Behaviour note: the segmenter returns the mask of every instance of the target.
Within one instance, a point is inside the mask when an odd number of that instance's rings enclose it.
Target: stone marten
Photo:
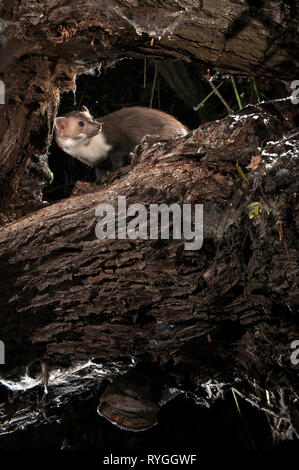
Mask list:
[[[95,166],[98,179],[102,176],[103,170],[119,168],[128,164],[130,156],[136,145],[140,144],[145,136],[150,135],[152,142],[173,137],[186,135],[188,130],[185,126],[172,116],[159,110],[137,106],[124,108],[102,117],[94,119],[84,105],[80,111],[73,111],[61,117],[57,117],[54,122],[56,142],[64,151],[88,165]]]

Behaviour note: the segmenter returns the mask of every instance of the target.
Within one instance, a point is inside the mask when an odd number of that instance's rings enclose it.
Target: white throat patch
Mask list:
[[[111,145],[107,144],[105,137],[101,131],[100,133],[90,139],[84,138],[84,134],[81,140],[77,140],[72,138],[68,138],[64,139],[58,136],[59,143],[64,151],[69,154],[85,163],[89,165],[94,166],[98,161],[106,158],[109,151],[112,147]]]

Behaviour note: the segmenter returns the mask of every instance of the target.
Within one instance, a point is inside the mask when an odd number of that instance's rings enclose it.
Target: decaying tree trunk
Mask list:
[[[0,214],[2,223],[29,213],[42,206],[42,186],[52,178],[45,161],[48,146],[51,140],[53,119],[57,112],[60,91],[75,89],[75,75],[98,65],[110,66],[126,56],[163,58],[170,57],[197,61],[205,71],[207,67],[225,72],[242,73],[255,76],[262,75],[289,80],[294,79],[298,65],[298,13],[295,2],[252,2],[226,0],[218,3],[211,0],[175,2],[167,0],[141,1],[129,0],[76,1],[52,0],[47,2],[15,1],[0,0],[0,79],[5,83],[5,105],[0,106],[0,156],[1,199]]]
[[[135,156],[133,168],[120,179],[91,193],[71,198],[44,208],[3,228],[0,239],[1,285],[0,291],[1,305],[0,331],[6,346],[5,383],[15,390],[20,385],[23,367],[37,360],[47,365],[49,378],[44,379],[49,390],[48,399],[65,395],[64,386],[57,381],[57,368],[65,370],[65,376],[74,375],[74,364],[83,369],[88,366],[89,387],[95,387],[103,371],[98,369],[99,364],[111,365],[118,361],[125,367],[124,357],[154,364],[163,375],[164,386],[176,386],[196,393],[197,387],[210,381],[230,384],[238,388],[238,379],[259,388],[256,404],[269,408],[268,412],[284,422],[281,432],[291,432],[293,428],[292,410],[294,406],[297,371],[290,359],[292,341],[298,338],[298,330],[295,325],[296,293],[295,213],[296,199],[296,183],[295,164],[297,154],[298,134],[296,127],[298,109],[287,100],[249,107],[236,116],[202,126],[184,138],[151,146],[145,144]],[[95,237],[95,209],[99,203],[108,202],[116,207],[118,195],[127,196],[127,204],[142,203],[147,207],[154,203],[204,204],[204,242],[201,250],[185,251],[183,240],[100,240]],[[26,423],[28,408],[25,391],[18,412]],[[80,388],[82,379],[80,375],[72,379],[72,391]],[[247,182],[242,179],[236,168],[236,160],[247,173]],[[17,425],[7,419],[10,407],[3,415],[6,430]],[[254,393],[242,388],[241,382],[239,392],[250,398]],[[41,368],[34,384],[42,383]],[[249,204],[256,202],[255,210]]]
[[[298,154],[298,108],[287,100],[247,108],[236,116],[202,126],[184,138],[155,145],[145,144],[136,153],[133,166],[121,178],[91,192],[44,207],[41,187],[52,178],[45,157],[52,138],[53,119],[57,112],[60,92],[75,89],[75,75],[98,65],[110,66],[124,57],[175,57],[196,61],[203,67],[225,72],[293,79],[298,69],[298,14],[295,2],[203,1],[62,1],[37,2],[0,0],[0,78],[5,85],[5,104],[0,107],[1,234],[0,239],[0,338],[5,344],[5,365],[1,365],[1,383],[18,393],[0,407],[1,432],[14,431],[29,423],[45,421],[45,410],[86,389],[96,391],[102,377],[133,369],[136,363],[152,364],[156,373],[132,380],[141,389],[140,381],[157,383],[157,389],[172,387],[191,392],[198,402],[208,402],[220,395],[222,383],[235,387],[240,394],[267,412],[274,432],[286,436],[298,431],[296,403],[297,369],[290,359],[292,341],[299,339],[295,311],[297,306],[295,241],[298,229],[295,213],[297,191],[295,165]],[[142,203],[147,207],[155,203],[204,204],[204,242],[201,250],[185,251],[183,240],[98,240],[95,236],[95,208],[104,201],[116,205],[119,195],[127,196],[127,204]],[[111,389],[126,394],[128,409],[135,406],[140,426],[155,422],[157,394],[148,389],[138,406],[132,398],[129,385],[112,384]],[[219,391],[203,397],[202,384],[215,383]],[[110,392],[107,415],[115,415]],[[247,174],[243,178],[236,168],[236,161]],[[48,393],[40,400],[40,384]]]

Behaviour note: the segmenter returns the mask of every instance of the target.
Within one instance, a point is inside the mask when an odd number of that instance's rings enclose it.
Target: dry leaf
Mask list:
[[[247,168],[245,169],[249,169],[256,170],[259,166],[262,160],[262,157],[260,155],[256,155],[251,158],[251,161],[249,165],[245,167]]]

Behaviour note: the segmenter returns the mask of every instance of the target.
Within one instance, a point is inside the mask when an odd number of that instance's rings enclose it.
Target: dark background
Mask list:
[[[213,90],[206,78],[202,77],[198,64],[169,59],[161,61],[138,59],[124,59],[113,68],[105,69],[94,69],[87,73],[78,76],[76,93],[66,93],[61,96],[61,102],[58,115],[63,115],[75,109],[80,109],[83,105],[87,106],[93,116],[97,118],[127,106],[145,106],[160,109],[173,115],[191,130],[206,122],[225,117],[229,113],[218,97],[213,94],[197,112],[193,109]],[[51,202],[70,196],[77,180],[95,182],[94,170],[63,152],[54,141],[49,150],[49,166],[54,174],[54,181],[44,189],[44,199]],[[288,96],[290,93],[281,81],[260,78],[255,79],[261,101]],[[240,76],[235,78],[236,83],[243,107],[249,103],[257,103],[257,96],[253,87],[253,82],[251,77]],[[213,82],[216,86],[223,82],[219,90],[232,110],[238,110],[238,105],[230,77],[221,75],[217,73],[214,77]]]
[[[226,392],[223,399],[218,399],[210,408],[195,404],[191,397],[180,395],[175,398],[162,407],[158,415],[158,424],[151,429],[141,432],[134,432],[121,430],[96,413],[96,409],[104,384],[102,384],[95,396],[90,396],[90,392],[86,392],[79,398],[73,398],[70,402],[59,409],[59,422],[56,414],[52,416],[48,414],[49,422],[39,426],[30,426],[25,430],[2,436],[0,440],[0,450],[58,450],[62,448],[66,450],[97,450],[105,454],[125,455],[170,453],[195,454],[209,450],[238,450],[247,451],[264,450],[275,447],[279,449],[296,449],[296,441],[286,441],[273,444],[266,414],[238,397],[239,413],[231,391]]]
[[[99,398],[105,387],[101,383],[96,397],[88,392],[79,398],[74,397],[60,409],[60,416],[48,416],[48,422],[38,427],[33,426],[0,438],[0,450],[58,450],[62,448],[68,450],[97,450],[107,454],[124,455],[172,453],[197,453],[208,449],[248,451],[275,448],[291,450],[296,444],[292,441],[274,442],[266,414],[238,397],[241,415],[238,410],[231,391],[227,392],[209,408],[195,404],[191,397],[181,394],[163,406],[158,415],[159,422],[153,429],[138,433],[121,430],[95,413]],[[62,94],[59,116],[86,105],[94,117],[99,117],[126,106],[138,105],[154,107],[172,114],[192,130],[205,122],[225,117],[228,113],[222,102],[213,94],[198,111],[193,110],[212,90],[207,80],[201,76],[196,64],[175,60],[159,62],[140,59],[127,59],[120,62],[116,67],[104,70],[96,69],[77,77],[77,92]],[[57,201],[70,195],[77,180],[94,182],[93,170],[63,152],[54,141],[49,150],[49,165],[54,174],[54,181],[44,190],[44,198],[49,201]],[[255,80],[262,101],[290,95],[283,82],[261,78]],[[251,77],[235,77],[236,82],[243,105],[258,102]],[[238,110],[238,105],[230,77],[217,74],[214,81],[216,86],[223,80],[223,84],[219,90],[233,110]]]

